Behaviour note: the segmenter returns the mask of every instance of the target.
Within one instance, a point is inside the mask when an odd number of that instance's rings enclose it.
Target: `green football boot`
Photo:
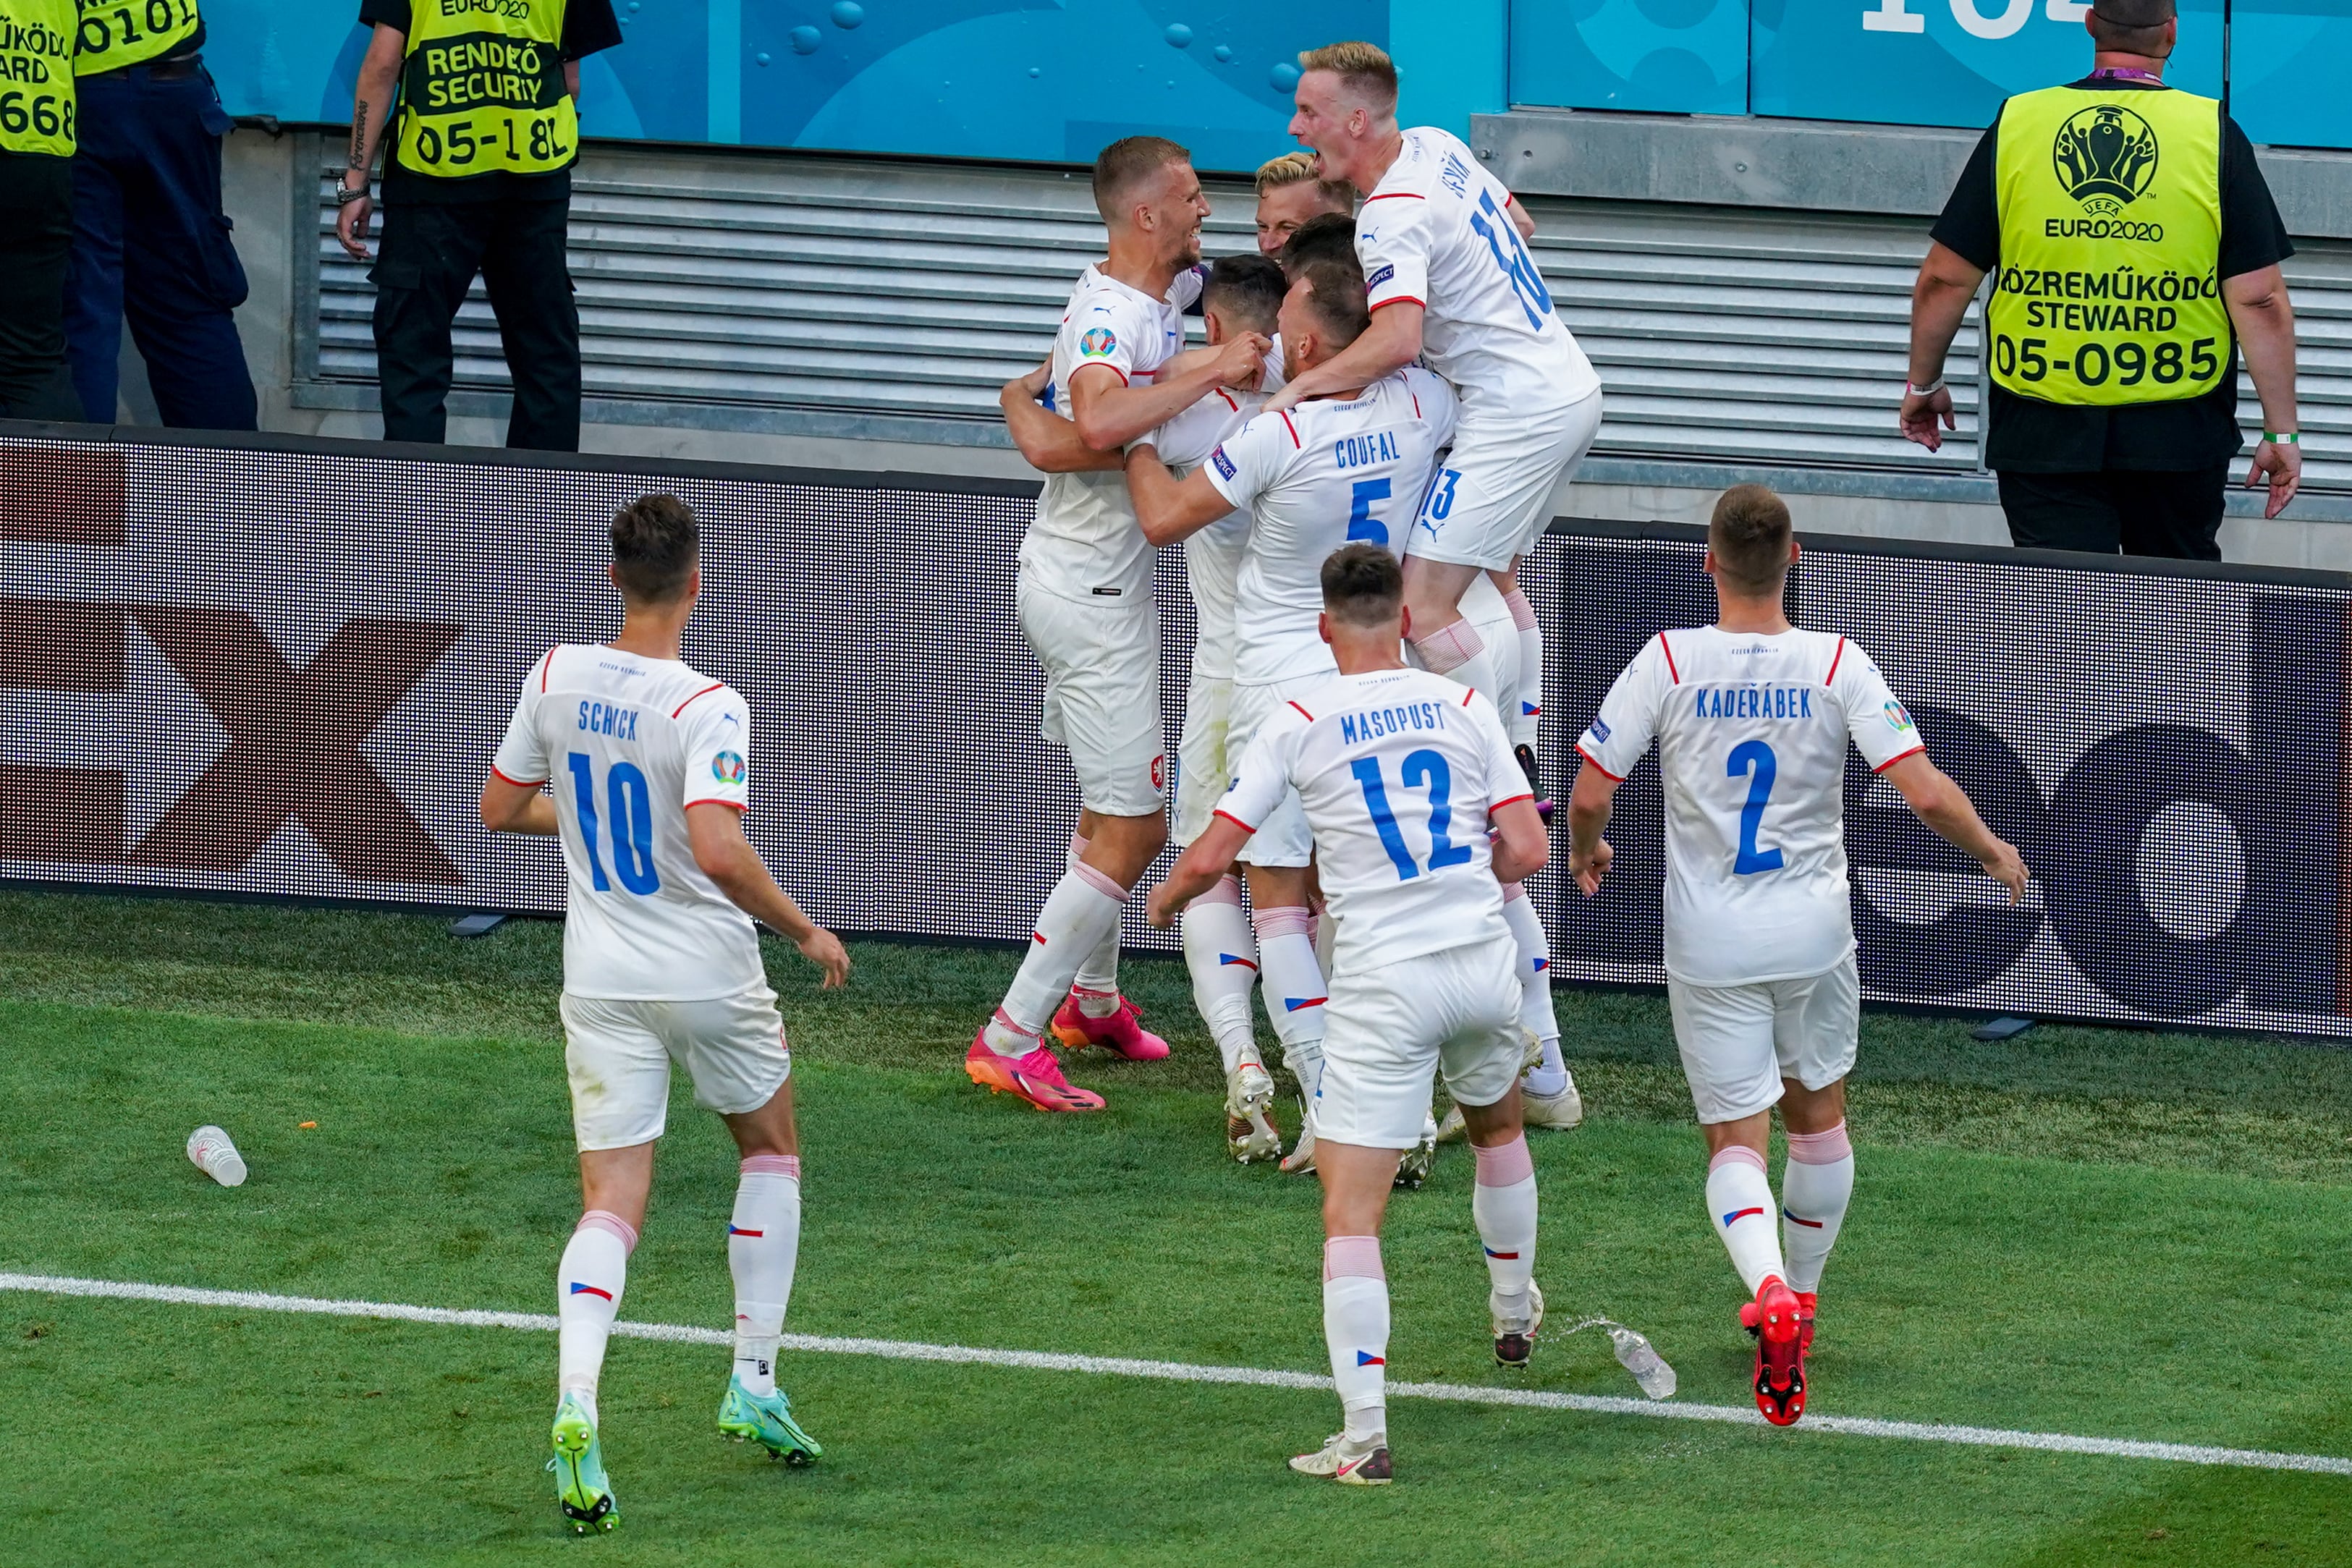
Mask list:
[[[616,1505],[602,1458],[595,1421],[575,1394],[564,1393],[550,1435],[553,1452],[547,1468],[557,1477],[559,1507],[566,1522],[576,1534],[611,1531],[620,1522]]]
[[[810,1465],[824,1453],[821,1446],[803,1430],[793,1419],[788,1398],[781,1388],[766,1396],[755,1396],[745,1389],[739,1378],[731,1377],[717,1417],[719,1432],[731,1440],[754,1442],[795,1468]]]

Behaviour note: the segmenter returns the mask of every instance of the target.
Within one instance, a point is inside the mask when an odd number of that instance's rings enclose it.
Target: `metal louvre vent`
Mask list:
[[[993,425],[997,386],[1043,358],[1077,270],[1101,254],[1101,232],[1083,175],[1049,171],[871,162],[847,159],[757,160],[594,146],[575,178],[571,257],[582,312],[584,390],[593,398],[940,418]],[[1895,434],[1893,407],[1906,371],[1910,287],[1924,244],[1924,221],[1537,198],[1527,203],[1539,227],[1532,250],[1566,321],[1601,372],[1609,398],[1598,449],[1614,454],[1941,472],[1973,472],[1978,456],[1979,310],[1972,307],[1948,368],[1961,425],[1932,456]],[[2308,241],[2286,267],[2298,319],[2307,484],[2352,490],[2352,246]],[[334,242],[331,170],[320,177],[316,353],[309,379],[344,385],[373,382],[373,285]],[[456,323],[457,386],[488,391],[508,384],[494,320],[478,282]],[[1249,193],[1239,183],[1217,183],[1206,247],[1213,256],[1249,247]],[[2242,423],[2257,423],[2260,406],[2242,374]]]

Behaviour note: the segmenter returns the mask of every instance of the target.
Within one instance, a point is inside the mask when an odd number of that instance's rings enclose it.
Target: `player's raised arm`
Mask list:
[[[1226,874],[1252,833],[1233,817],[1219,814],[1176,862],[1165,881],[1152,892],[1147,905],[1147,922],[1158,930],[1173,927],[1178,915],[1194,899],[1213,888]]]
[[[1071,372],[1069,388],[1073,422],[1086,445],[1106,453],[1140,437],[1193,404],[1216,386],[1253,389],[1262,374],[1270,340],[1252,331],[1235,337],[1194,363],[1143,384],[1131,384],[1115,367],[1101,363],[1081,363]]]
[[[1979,862],[1987,874],[2009,889],[2011,904],[2021,902],[2031,874],[2017,848],[1991,832],[1964,790],[1929,759],[1923,749],[1906,755],[1881,769],[1879,774],[1895,788],[1916,816],[1946,841]]]
[[[1233,512],[1234,504],[1219,492],[1211,479],[1206,463],[1179,481],[1160,460],[1155,447],[1147,443],[1132,447],[1124,457],[1129,492],[1144,538],[1157,547],[1174,544]]]
[[[1293,406],[1302,399],[1325,395],[1373,382],[1413,362],[1421,355],[1423,307],[1416,301],[1400,301],[1375,308],[1369,327],[1351,343],[1329,360],[1286,382],[1267,402],[1268,412]]]
[[[778,884],[744,833],[738,809],[729,803],[707,801],[688,806],[686,812],[689,843],[696,863],[739,909],[793,942],[802,954],[824,971],[823,988],[834,988],[846,983],[852,963],[838,937],[813,922]]]
[[[1098,451],[1087,445],[1079,437],[1075,423],[1046,409],[1037,400],[1050,381],[1050,365],[1043,365],[1004,384],[1000,394],[1000,406],[1015,446],[1032,467],[1042,473],[1116,472],[1124,462],[1121,453]]]

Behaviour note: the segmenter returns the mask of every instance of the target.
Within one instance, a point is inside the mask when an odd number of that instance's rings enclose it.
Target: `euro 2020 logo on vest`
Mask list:
[[[2158,169],[2158,140],[2147,121],[2133,110],[2112,103],[2083,109],[2063,122],[2053,141],[2053,163],[2060,182],[2088,213],[2097,216],[2112,216],[2148,190]]]

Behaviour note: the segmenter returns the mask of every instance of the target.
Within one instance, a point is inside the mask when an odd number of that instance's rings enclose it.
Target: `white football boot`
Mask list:
[[[1495,1294],[1490,1291],[1490,1315],[1493,1330],[1494,1356],[1497,1364],[1507,1369],[1523,1370],[1528,1365],[1533,1342],[1544,1320],[1545,1305],[1540,1291],[1531,1280],[1528,1289],[1528,1312],[1524,1319],[1507,1318],[1501,1313]]]
[[[1566,1131],[1579,1125],[1583,1116],[1583,1106],[1571,1073],[1564,1089],[1557,1095],[1538,1095],[1527,1091],[1523,1082],[1521,1091],[1523,1123],[1527,1127]]]
[[[1415,1145],[1402,1153],[1393,1182],[1394,1187],[1416,1191],[1424,1185],[1435,1159],[1439,1129],[1433,1118],[1425,1113],[1423,1128]]]
[[[1343,1433],[1333,1435],[1318,1451],[1292,1458],[1287,1464],[1297,1473],[1351,1485],[1386,1485],[1392,1479],[1392,1461],[1382,1434],[1360,1443],[1351,1443]]]
[[[1239,1164],[1279,1160],[1282,1154],[1280,1135],[1268,1115],[1276,1090],[1272,1076],[1260,1061],[1244,1057],[1227,1075],[1226,1133],[1229,1152]]]

